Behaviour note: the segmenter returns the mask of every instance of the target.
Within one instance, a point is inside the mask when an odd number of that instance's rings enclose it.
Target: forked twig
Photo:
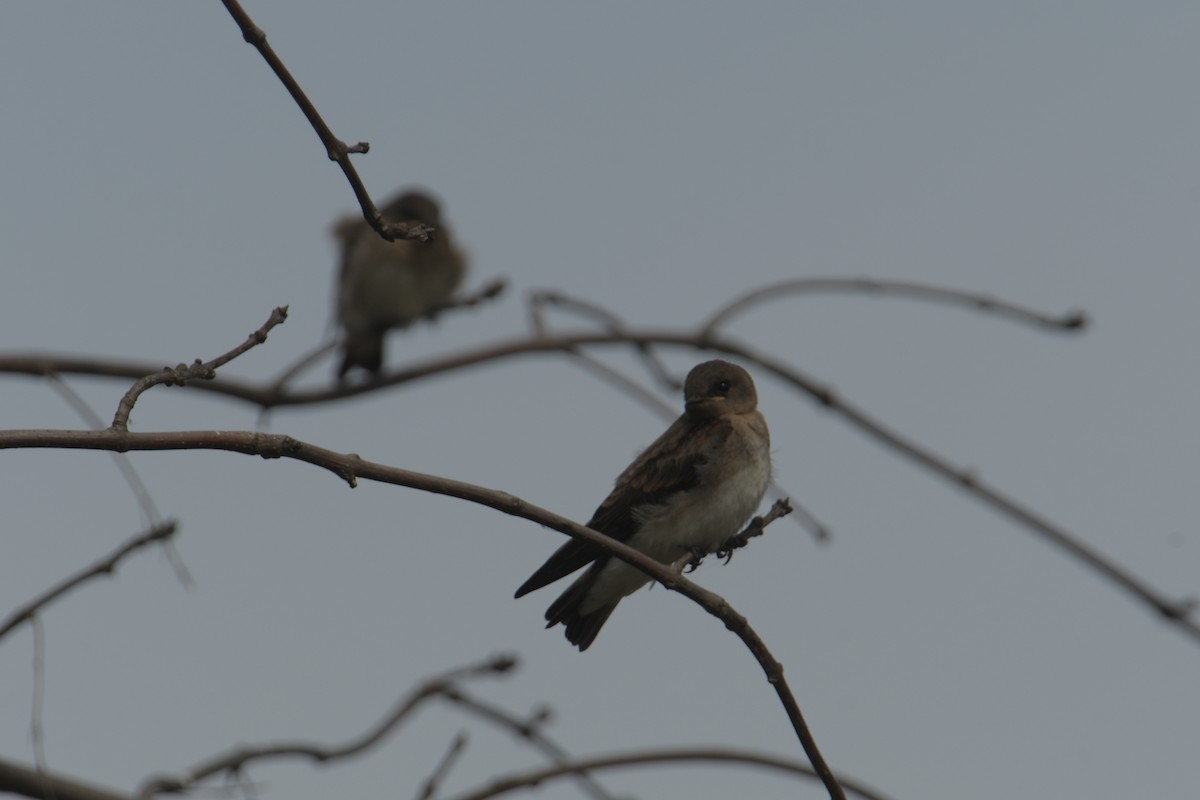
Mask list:
[[[140,799],[146,800],[155,794],[184,791],[212,776],[243,769],[248,763],[285,758],[303,758],[322,763],[344,759],[361,753],[376,745],[399,726],[417,707],[442,692],[447,685],[458,680],[481,675],[506,673],[516,666],[516,659],[511,656],[497,656],[475,665],[448,671],[421,684],[372,727],[358,737],[339,745],[325,745],[309,742],[292,741],[236,748],[203,761],[181,774],[158,776],[148,779],[137,794]]]
[[[181,364],[173,368],[167,367],[139,379],[122,398],[111,426],[114,430],[127,431],[129,417],[140,395],[152,387],[158,385],[184,385],[193,380],[212,381],[218,369],[252,348],[266,341],[269,331],[287,319],[287,306],[281,306],[274,309],[266,322],[256,330],[242,343],[223,354],[207,362],[197,359],[190,365]]]

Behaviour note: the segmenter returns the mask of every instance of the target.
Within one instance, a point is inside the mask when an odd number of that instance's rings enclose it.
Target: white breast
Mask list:
[[[740,426],[726,443],[725,451],[700,476],[699,486],[679,494],[665,504],[644,509],[636,516],[641,525],[639,531],[627,541],[628,545],[661,562],[670,563],[696,549],[706,552],[714,551],[731,536],[739,532],[757,509],[770,481],[769,441],[753,426]],[[584,615],[633,592],[651,580],[643,573],[617,559],[612,559],[600,574],[586,600],[581,604],[580,613]],[[722,471],[714,468],[723,463],[730,465]]]

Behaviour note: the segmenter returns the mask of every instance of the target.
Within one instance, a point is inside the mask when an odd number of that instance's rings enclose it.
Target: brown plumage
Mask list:
[[[437,202],[422,191],[410,190],[394,198],[380,209],[384,218],[393,222],[419,222],[436,228],[432,241],[384,240],[361,218],[346,217],[334,225],[333,234],[341,250],[338,282],[337,321],[344,333],[343,356],[338,374],[341,379],[356,366],[376,375],[382,367],[385,334],[391,329],[406,327],[418,318],[430,316],[446,304],[463,280],[467,265],[466,255],[454,245],[449,228],[442,219]]]
[[[685,412],[618,477],[614,488],[586,525],[667,564],[690,552],[710,553],[741,528],[757,508],[770,478],[769,435],[764,417],[757,410],[757,398],[752,378],[740,367],[724,361],[708,361],[692,369],[685,383]],[[620,600],[650,580],[646,575],[583,540],[572,539],[563,545],[515,592],[517,598],[591,565],[546,611],[547,627],[564,623],[568,640],[582,651],[590,645]]]

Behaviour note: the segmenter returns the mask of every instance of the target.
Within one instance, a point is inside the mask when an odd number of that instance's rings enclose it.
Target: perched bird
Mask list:
[[[390,329],[406,327],[418,318],[431,315],[445,305],[464,277],[467,265],[466,255],[453,244],[449,227],[441,220],[438,203],[422,191],[410,190],[394,198],[380,210],[383,217],[392,222],[419,222],[436,228],[430,242],[407,240],[385,241],[362,218],[348,217],[336,223],[332,232],[340,247],[340,260],[336,319],[344,334],[343,358],[337,374],[342,378],[354,367],[360,367],[375,375],[382,369],[384,336]]]
[[[686,554],[710,554],[739,531],[757,509],[770,480],[769,433],[765,419],[757,409],[757,395],[751,376],[740,366],[714,359],[692,368],[684,385],[684,413],[617,478],[614,489],[599,507],[586,526],[626,544],[660,562],[672,563]],[[564,623],[566,638],[582,651],[588,648],[620,600],[651,580],[644,573],[582,540],[572,538],[555,552],[514,594],[518,598],[591,564],[546,611],[547,628]]]

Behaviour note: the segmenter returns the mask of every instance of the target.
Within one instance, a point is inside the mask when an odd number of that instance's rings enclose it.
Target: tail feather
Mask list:
[[[594,566],[574,582],[550,606],[546,612],[547,628],[560,624],[564,624],[566,638],[582,652],[590,646],[619,601],[603,606],[587,614],[579,614],[579,607],[587,596],[603,563]]]
[[[343,379],[349,371],[355,367],[361,367],[374,376],[378,374],[382,367],[384,351],[384,331],[369,330],[347,334],[344,344],[343,360],[338,371],[338,379]]]

